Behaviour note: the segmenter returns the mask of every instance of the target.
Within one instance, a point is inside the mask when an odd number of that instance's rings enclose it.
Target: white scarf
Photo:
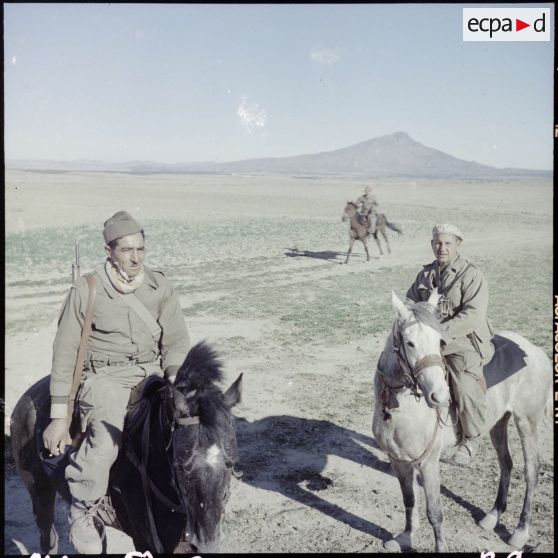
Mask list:
[[[128,278],[124,272],[116,267],[108,258],[105,264],[106,273],[113,287],[122,294],[128,294],[133,292],[142,284],[144,277],[144,270],[143,266],[138,274],[132,278]]]

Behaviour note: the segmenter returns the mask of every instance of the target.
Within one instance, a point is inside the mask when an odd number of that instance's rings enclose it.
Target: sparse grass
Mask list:
[[[176,285],[178,293],[185,296],[202,293],[223,292],[221,297],[191,304],[187,308],[188,316],[226,316],[245,319],[262,318],[274,320],[279,326],[276,341],[283,346],[304,343],[345,343],[354,338],[387,330],[391,321],[390,290],[403,296],[419,270],[415,266],[374,267],[372,263],[361,270],[344,273],[331,261],[311,260],[311,265],[298,265],[299,260],[285,257],[286,250],[296,246],[298,239],[317,250],[345,245],[345,227],[322,220],[256,218],[240,220],[229,218],[214,224],[155,220],[149,223],[147,243],[149,263],[154,267],[161,267]],[[89,227],[70,229],[47,229],[8,236],[6,244],[7,283],[14,293],[7,301],[8,310],[17,303],[17,312],[7,311],[7,329],[11,331],[27,330],[51,323],[56,317],[69,284],[74,239],[80,239],[83,273],[104,259],[99,231]],[[550,304],[551,298],[552,257],[549,252],[537,257],[535,273],[532,268],[532,254],[524,249],[495,258],[474,259],[488,279],[491,293],[489,314],[495,328],[518,331],[550,354],[551,344]],[[415,208],[412,221],[408,221],[403,210],[401,221],[408,236],[419,235],[424,222],[432,222],[437,209],[430,207]],[[531,222],[529,216],[491,215],[492,220],[521,222],[524,228]],[[22,288],[34,290],[22,294]],[[461,212],[461,219],[469,218]]]
[[[517,332],[542,349],[551,357],[552,351],[552,255],[548,253],[537,257],[536,266],[533,267],[533,252],[522,250],[515,253],[513,257],[508,255],[498,259],[481,259],[476,262],[483,271],[489,283],[490,295],[489,316],[495,330],[509,330]]]

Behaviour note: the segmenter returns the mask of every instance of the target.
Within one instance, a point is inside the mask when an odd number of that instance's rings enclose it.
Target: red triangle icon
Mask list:
[[[519,31],[524,29],[531,26],[529,25],[531,24],[526,23],[523,21],[519,19],[516,19],[516,31]]]

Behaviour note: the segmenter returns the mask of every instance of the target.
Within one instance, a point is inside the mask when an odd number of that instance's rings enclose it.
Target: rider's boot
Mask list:
[[[463,437],[462,441],[461,441],[451,459],[451,463],[467,467],[471,465],[478,450],[479,444],[479,436],[474,437]]]
[[[102,539],[97,526],[101,521],[95,517],[95,507],[98,502],[87,502],[72,498],[69,517],[70,529],[70,540],[80,554],[102,554]]]

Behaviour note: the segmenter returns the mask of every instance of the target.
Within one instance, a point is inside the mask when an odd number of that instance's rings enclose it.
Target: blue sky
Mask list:
[[[462,8],[473,4],[346,5],[324,4],[303,5],[15,4],[4,4],[5,124],[6,159],[98,159],[112,162],[138,160],[166,162],[227,161],[268,156],[284,156],[333,150],[396,131],[407,131],[415,140],[463,159],[501,167],[552,169],[553,127],[553,33],[551,42],[462,42]],[[508,4],[514,7],[551,7],[551,4]]]

